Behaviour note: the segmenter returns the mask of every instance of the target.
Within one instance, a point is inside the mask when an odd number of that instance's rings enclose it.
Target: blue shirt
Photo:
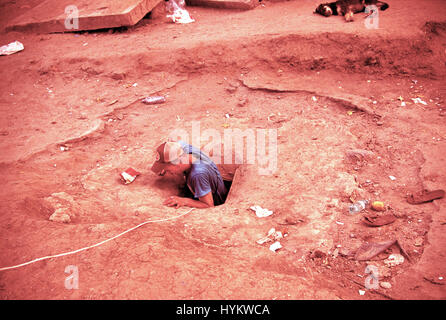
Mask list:
[[[211,191],[215,205],[223,204],[226,198],[227,191],[220,173],[217,167],[213,161],[199,149],[182,141],[177,141],[182,147],[186,154],[192,154],[196,159],[192,164],[191,169],[186,178],[187,185],[194,195],[194,198],[197,199],[206,195]]]

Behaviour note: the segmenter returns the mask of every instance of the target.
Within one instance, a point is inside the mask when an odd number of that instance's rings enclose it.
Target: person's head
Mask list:
[[[178,142],[164,142],[157,148],[156,153],[156,160],[152,166],[151,170],[158,175],[163,176],[167,173],[174,174],[174,175],[181,174],[189,169],[191,165],[190,159],[190,155],[186,153]]]

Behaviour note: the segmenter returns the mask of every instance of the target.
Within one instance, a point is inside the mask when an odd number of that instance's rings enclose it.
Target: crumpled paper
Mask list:
[[[274,241],[283,238],[282,232],[278,231],[275,230],[275,228],[271,228],[266,236],[256,241],[259,244],[263,244],[265,243]]]
[[[174,23],[178,23],[185,24],[194,22],[195,20],[191,18],[187,10],[179,8],[177,8],[173,14],[169,15],[166,16],[169,18],[171,18]]]
[[[251,206],[250,209],[256,212],[257,217],[265,217],[269,216],[273,214],[273,212],[267,209],[261,208],[260,206],[256,205],[255,206]]]
[[[0,47],[0,55],[10,55],[20,51],[24,50],[24,45],[18,41],[16,41],[6,45]]]

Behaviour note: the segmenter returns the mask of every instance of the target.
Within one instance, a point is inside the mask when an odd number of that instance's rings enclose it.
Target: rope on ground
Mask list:
[[[182,214],[174,217],[162,219],[154,220],[149,220],[142,223],[119,234],[111,238],[109,238],[93,245],[72,251],[54,255],[38,258],[18,265],[7,267],[0,268],[0,271],[19,268],[39,261],[65,256],[73,254],[90,249],[91,248],[99,246],[105,243],[115,239],[142,226],[149,223],[161,222],[171,220],[177,219],[191,212],[195,208],[190,208],[189,210]]]

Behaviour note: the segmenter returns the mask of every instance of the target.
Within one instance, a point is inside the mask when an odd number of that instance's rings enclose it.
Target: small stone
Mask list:
[[[388,282],[380,282],[380,285],[382,288],[389,289],[393,286]]]
[[[424,239],[421,237],[419,237],[415,239],[415,241],[414,245],[418,247],[422,246],[423,245]]]

